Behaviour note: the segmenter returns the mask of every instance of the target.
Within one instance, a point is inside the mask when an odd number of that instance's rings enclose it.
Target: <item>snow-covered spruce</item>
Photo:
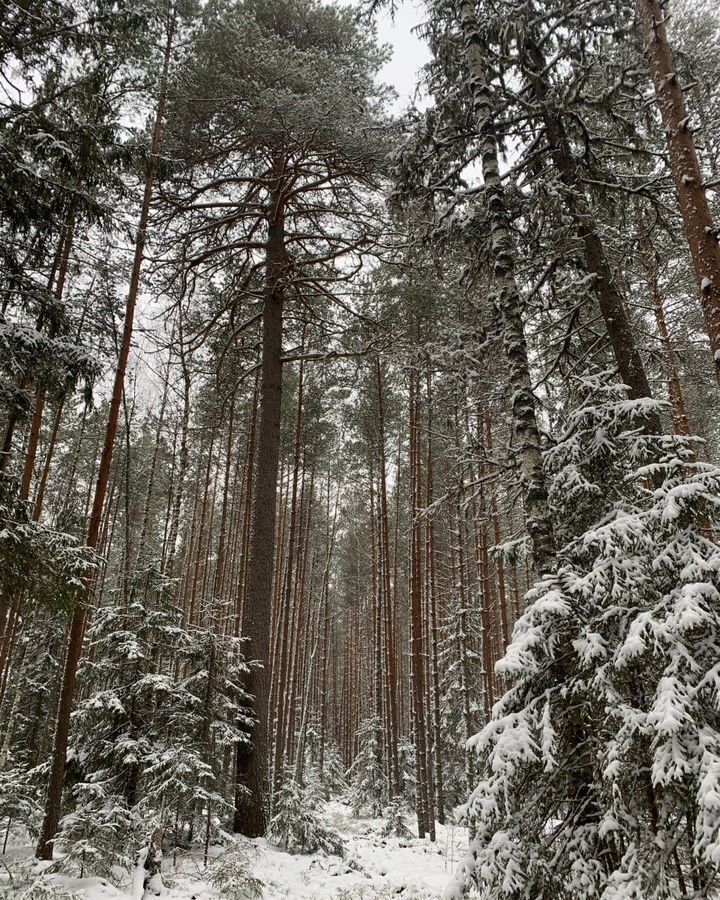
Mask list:
[[[407,823],[406,813],[399,798],[392,798],[390,803],[384,812],[384,818],[385,822],[381,833],[387,837],[393,836],[405,841],[412,840],[414,836]]]
[[[715,538],[720,490],[720,469],[698,461],[687,439],[648,436],[639,426],[660,404],[626,400],[621,388],[596,375],[578,382],[575,411],[568,417],[565,434],[545,457],[552,480],[551,502],[558,515],[558,533],[564,541],[556,573],[538,582],[497,672],[511,683],[485,728],[470,742],[482,762],[481,778],[466,807],[477,833],[446,897],[455,897],[474,884],[486,900],[497,898],[665,898],[709,894],[720,859],[720,591],[720,548]]]
[[[244,737],[240,727],[245,717],[245,696],[239,683],[244,669],[241,640],[200,627],[182,628],[180,611],[161,593],[152,607],[140,602],[107,606],[96,611],[89,632],[93,654],[83,665],[82,674],[90,691],[75,713],[70,768],[74,778],[75,809],[62,820],[56,844],[63,852],[62,869],[76,873],[114,877],[110,867],[131,868],[138,848],[159,820],[167,849],[186,845],[194,833],[197,839],[208,840],[232,808],[235,786],[224,776],[223,757]]]
[[[271,820],[268,835],[270,840],[292,853],[320,853],[343,856],[345,852],[345,844],[340,834],[323,823],[320,814],[323,803],[322,799],[309,787],[290,776],[276,794],[273,817]]]
[[[254,873],[257,854],[253,847],[242,841],[237,841],[225,850],[217,857],[209,871],[208,879],[217,894],[229,900],[252,900],[263,896],[263,883]]]
[[[350,783],[350,803],[355,815],[358,816],[362,813],[374,816],[380,816],[388,794],[387,780],[382,763],[381,746],[382,727],[378,720],[371,718],[362,724],[358,732],[360,750],[347,774],[347,778]]]

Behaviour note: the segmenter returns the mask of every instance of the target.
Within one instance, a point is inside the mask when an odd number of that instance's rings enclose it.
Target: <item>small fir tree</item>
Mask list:
[[[269,839],[292,853],[321,853],[332,855],[344,856],[345,850],[343,839],[335,830],[325,826],[321,820],[322,800],[310,789],[291,777],[283,785],[276,795],[274,813],[269,826]]]
[[[350,783],[349,801],[355,816],[367,813],[375,818],[380,816],[388,794],[387,778],[381,763],[380,748],[380,723],[375,719],[370,719],[364,723],[358,733],[360,744],[360,750],[347,774],[347,779]]]

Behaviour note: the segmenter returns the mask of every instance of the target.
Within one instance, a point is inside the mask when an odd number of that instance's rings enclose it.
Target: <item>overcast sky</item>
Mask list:
[[[378,16],[378,36],[381,43],[390,44],[393,49],[393,56],[381,72],[381,79],[394,87],[398,94],[398,105],[400,109],[406,106],[408,100],[412,97],[417,81],[417,72],[429,59],[429,53],[426,45],[412,32],[413,28],[421,22],[423,17],[422,4],[414,0],[405,0],[399,4],[393,19],[387,10]]]

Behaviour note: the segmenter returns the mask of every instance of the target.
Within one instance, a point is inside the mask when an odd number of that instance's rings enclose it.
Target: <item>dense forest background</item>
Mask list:
[[[389,53],[377,41],[373,19],[390,5],[327,5],[311,0],[4,0],[0,16],[0,841],[26,840],[68,872],[111,876],[142,853],[149,880],[165,855],[243,835],[270,834],[290,848],[336,852],[338,838],[318,817],[324,801],[342,793],[358,814],[384,815],[399,834],[411,809],[420,835],[434,841],[436,822],[463,821],[472,839],[450,894],[475,887],[486,898],[668,898],[716,896],[720,855],[720,390],[720,11],[705,0],[426,0],[418,32],[430,50],[417,105],[398,113],[378,74]]]

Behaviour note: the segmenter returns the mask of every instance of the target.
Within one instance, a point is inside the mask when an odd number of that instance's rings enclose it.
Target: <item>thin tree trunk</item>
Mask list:
[[[443,762],[441,720],[441,701],[439,665],[437,608],[436,563],[434,517],[430,510],[434,500],[434,484],[432,431],[433,423],[432,414],[433,408],[431,375],[427,376],[428,414],[427,430],[428,434],[426,464],[426,505],[428,509],[428,518],[426,528],[426,557],[428,592],[427,608],[430,654],[430,671],[432,686],[432,720],[435,803],[438,822],[445,825]]]
[[[324,769],[328,714],[328,686],[329,664],[330,622],[329,587],[330,579],[330,570],[335,538],[340,491],[336,495],[332,523],[330,525],[330,495],[331,479],[328,471],[328,492],[327,507],[328,529],[326,540],[326,555],[323,576],[321,599],[323,611],[323,653],[320,687],[320,727],[319,776],[322,783]]]
[[[576,162],[572,154],[561,115],[549,107],[547,100],[547,85],[545,80],[546,62],[538,46],[531,40],[526,40],[525,46],[531,66],[530,83],[540,108],[550,152],[562,182],[566,188],[564,202],[583,247],[585,266],[588,272],[594,276],[593,286],[621,379],[630,388],[630,396],[635,399],[652,396],[645,368],[636,344],[624,299],[617,286],[601,240],[594,226],[595,217],[586,199],[584,188],[580,182]],[[648,418],[647,427],[652,433],[661,433],[660,416],[654,414]]]
[[[275,748],[275,756],[273,770],[273,790],[277,791],[281,785],[286,747],[286,732],[289,715],[289,708],[294,702],[293,696],[288,694],[289,673],[294,635],[291,625],[294,621],[293,612],[295,608],[295,555],[298,527],[298,498],[302,453],[303,394],[304,382],[304,364],[302,360],[299,365],[297,406],[294,441],[292,485],[290,503],[290,516],[284,585],[281,611],[283,624],[282,634],[280,642],[280,667],[277,697]]]
[[[490,509],[493,532],[493,540],[496,547],[495,556],[495,568],[501,629],[501,638],[502,644],[499,655],[503,655],[510,641],[510,631],[504,562],[501,554],[498,549],[501,542],[501,531],[496,492],[493,487],[490,503]],[[487,406],[485,413],[486,441],[487,454],[491,457],[493,452],[493,442],[490,410]],[[481,429],[480,410],[478,424]]]
[[[303,622],[306,618],[306,576],[307,562],[310,557],[309,545],[311,534],[311,527],[313,506],[312,502],[314,487],[314,463],[310,473],[310,481],[307,493],[307,503],[305,503],[305,477],[303,476],[299,513],[302,521],[303,506],[308,505],[304,526],[301,520],[292,610],[293,610],[293,627],[291,633],[291,646],[290,666],[288,682],[290,702],[286,711],[287,719],[286,733],[287,757],[291,761],[294,757],[297,698],[300,692],[299,686],[302,682],[303,669],[305,657],[301,652],[301,635],[303,631]],[[305,462],[303,458],[303,472],[305,469]]]
[[[257,419],[259,403],[259,393],[257,383],[253,393],[252,408],[249,428],[244,477],[243,514],[241,553],[240,554],[238,580],[238,597],[236,605],[236,614],[239,629],[242,618],[246,590],[251,531],[252,495],[253,480],[255,460],[255,449],[257,429]]]
[[[658,275],[656,256],[650,239],[646,238],[643,246],[645,266],[653,303],[653,309],[659,338],[665,361],[666,374],[668,387],[668,398],[672,407],[673,429],[676,434],[686,436],[690,434],[690,428],[682,388],[677,369],[675,352],[669,335]]]
[[[226,561],[228,537],[226,533],[230,505],[229,496],[232,456],[234,436],[234,414],[235,400],[234,395],[231,400],[228,424],[228,438],[226,450],[221,515],[219,530],[218,545],[212,591],[213,600],[218,601],[222,600],[222,591]]]
[[[138,293],[154,179],[157,166],[166,98],[166,90],[175,24],[173,19],[168,22],[167,37],[150,156],[135,246],[134,260],[126,305],[123,332],[111,399],[102,453],[86,541],[86,545],[93,550],[97,547],[122,398],[123,389],[132,336],[135,307]],[[36,855],[41,859],[53,859],[53,843],[60,817],[70,719],[75,691],[77,668],[81,653],[86,617],[84,598],[76,607],[72,617],[69,631],[65,664],[56,721],[54,743],[50,769],[43,822]],[[90,592],[93,576],[90,570],[84,577],[86,594]]]
[[[34,497],[32,519],[37,522],[41,517],[44,503],[44,499],[52,463],[53,458],[63,414],[65,402],[64,394],[59,400],[54,419],[42,469],[36,492]]]
[[[417,406],[417,375],[413,372],[410,377],[410,487],[411,513],[410,565],[410,655],[413,696],[413,709],[416,767],[416,803],[419,838],[430,832],[427,774],[427,750],[426,746],[424,656],[422,618],[421,533],[420,514],[420,463],[419,416]]]
[[[401,790],[398,750],[398,715],[397,692],[398,676],[395,649],[395,634],[393,624],[393,593],[391,589],[389,527],[384,414],[384,389],[380,361],[376,358],[375,367],[378,396],[378,425],[379,475],[380,526],[382,551],[381,562],[383,601],[385,612],[385,624],[386,661],[388,730],[389,751],[388,758],[390,778],[389,790],[391,795],[399,794]]]

